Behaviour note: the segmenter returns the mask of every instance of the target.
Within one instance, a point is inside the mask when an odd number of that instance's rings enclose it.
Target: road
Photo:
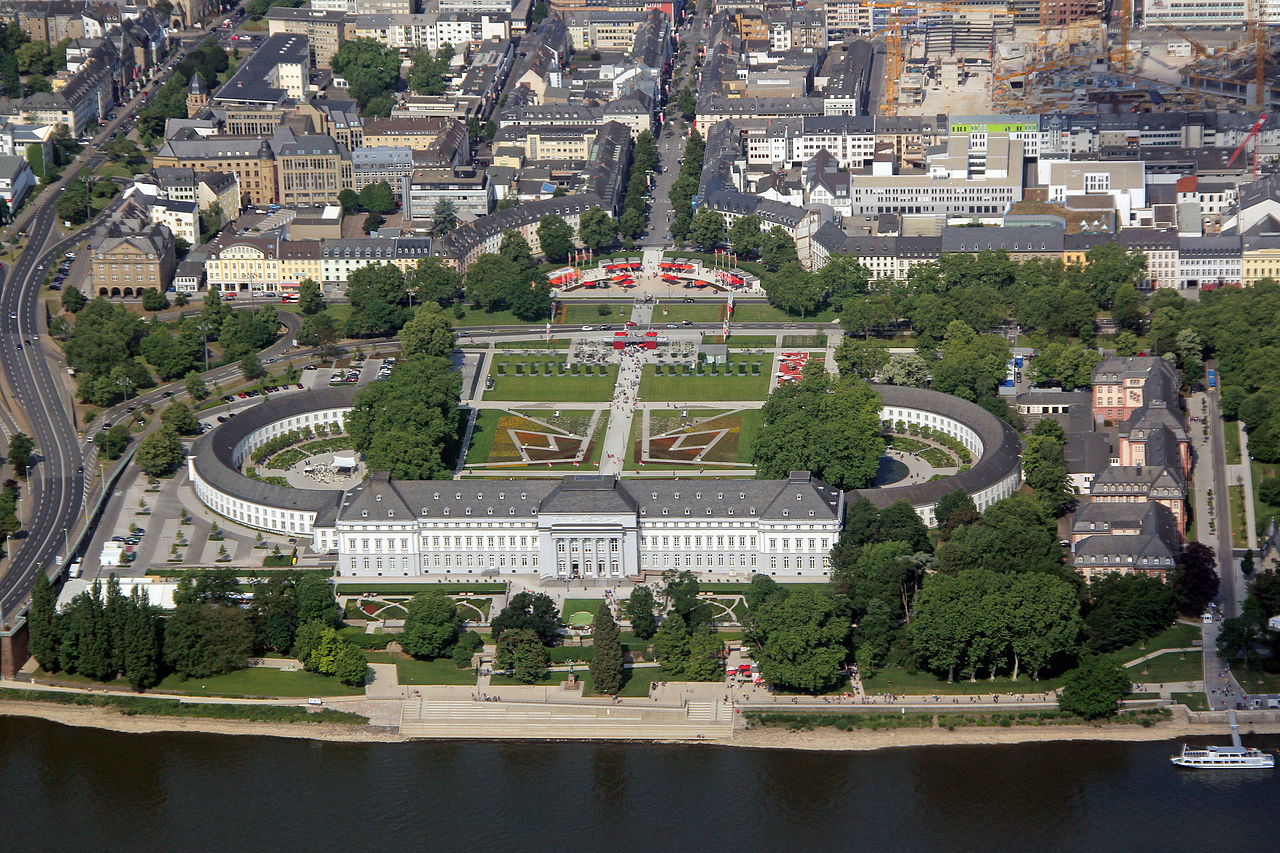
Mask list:
[[[22,505],[25,535],[19,542],[0,583],[0,619],[18,613],[25,605],[37,567],[53,565],[79,519],[86,492],[84,466],[87,447],[76,432],[73,413],[69,408],[49,349],[39,291],[49,265],[84,236],[84,228],[60,239],[57,235],[55,205],[63,189],[86,167],[90,173],[104,161],[99,149],[131,119],[140,102],[140,95],[117,110],[116,118],[106,123],[62,175],[25,208],[8,228],[6,239],[23,230],[29,239],[17,262],[0,270],[0,362],[11,397],[8,402],[19,408],[37,446]],[[152,88],[161,86],[171,73],[173,65],[206,34],[198,33],[186,35]]]

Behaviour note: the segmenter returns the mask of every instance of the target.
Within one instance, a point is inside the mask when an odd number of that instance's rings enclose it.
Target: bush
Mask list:
[[[1263,480],[1258,487],[1258,495],[1261,500],[1268,504],[1273,506],[1280,505],[1280,477],[1270,477]]]

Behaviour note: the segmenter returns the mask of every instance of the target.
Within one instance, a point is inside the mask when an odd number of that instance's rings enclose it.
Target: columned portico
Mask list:
[[[586,578],[622,578],[639,574],[637,522],[635,513],[595,516],[539,515],[541,555],[539,563],[542,577],[563,579]]]

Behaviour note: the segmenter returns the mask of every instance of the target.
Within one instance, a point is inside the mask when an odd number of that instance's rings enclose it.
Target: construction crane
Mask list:
[[[1003,10],[996,7],[970,5],[962,2],[890,2],[878,2],[874,0],[868,0],[860,5],[865,9],[889,9],[889,20],[886,26],[871,33],[868,37],[872,39],[882,34],[886,35],[886,78],[881,113],[885,115],[896,115],[899,82],[906,63],[903,30],[907,23],[919,21],[921,17],[930,13],[950,11],[969,12],[973,11],[1012,14],[1014,9],[1006,6]],[[910,21],[904,20],[907,13],[911,15]]]
[[[1266,87],[1266,62],[1268,45],[1265,18],[1255,9],[1255,16],[1253,24],[1256,60],[1255,79],[1255,109],[1260,112],[1267,106]],[[1255,152],[1255,180],[1256,178],[1256,150]]]
[[[1050,62],[1028,67],[1020,71],[992,77],[993,84],[1015,79],[1019,77],[1025,77],[1023,88],[1023,101],[1029,101],[1031,97],[1031,92],[1034,75],[1050,71],[1086,65],[1100,60],[1104,61],[1108,59],[1107,55],[1093,54],[1088,56]]]
[[[1231,167],[1251,140],[1257,139],[1260,132],[1269,117],[1263,113],[1252,127],[1242,142],[1235,150],[1227,162],[1227,167]],[[1259,151],[1262,141],[1258,139],[1254,146],[1252,160],[1252,177],[1255,182],[1259,177]]]

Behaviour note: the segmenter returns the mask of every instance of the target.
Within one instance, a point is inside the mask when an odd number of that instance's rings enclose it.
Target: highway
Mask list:
[[[27,205],[8,228],[8,239],[24,230],[29,240],[15,264],[0,267],[0,367],[3,371],[8,403],[20,411],[9,412],[32,435],[36,448],[28,481],[24,486],[19,510],[25,533],[10,544],[15,552],[0,580],[0,615],[6,622],[24,607],[38,566],[52,567],[79,520],[86,492],[85,456],[89,446],[81,443],[51,352],[40,301],[40,288],[49,265],[82,239],[91,223],[63,238],[55,236],[55,205],[63,190],[85,167],[91,172],[104,161],[99,148],[117,133],[139,106],[141,95],[117,110],[117,117],[107,123],[54,183],[45,188],[34,202]],[[173,65],[206,34],[199,33],[186,37],[150,88],[159,88],[172,72]]]

